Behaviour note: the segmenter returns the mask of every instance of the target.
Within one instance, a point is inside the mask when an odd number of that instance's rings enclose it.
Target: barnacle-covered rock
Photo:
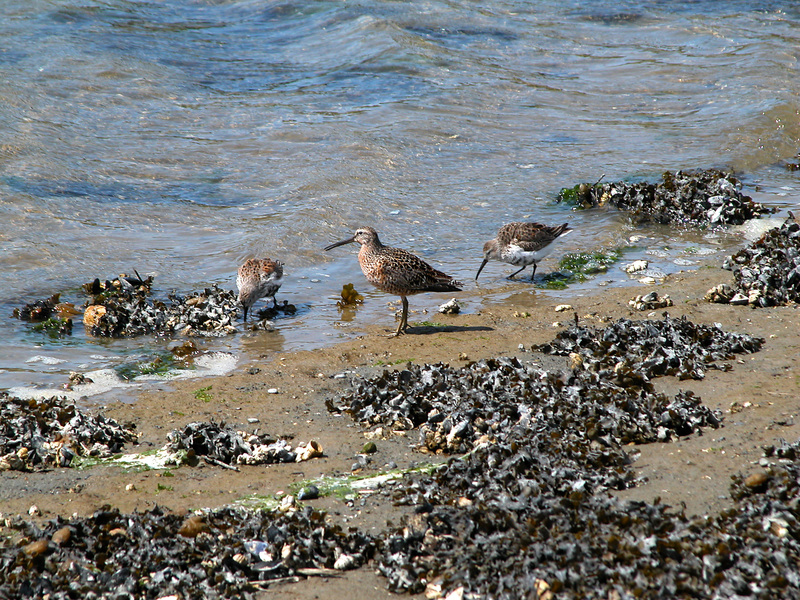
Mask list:
[[[629,213],[632,219],[637,222],[652,221],[662,223],[704,226],[719,224],[738,224],[776,210],[767,208],[741,192],[741,183],[732,173],[711,169],[703,171],[690,171],[664,172],[661,183],[653,184],[644,182],[636,183],[624,182],[584,184],[560,191],[559,200],[584,208],[610,204]]]
[[[754,307],[768,307],[800,302],[800,225],[791,214],[780,227],[770,229],[758,240],[725,260],[723,268],[733,271],[734,283],[731,288],[734,293],[727,301],[733,304],[748,304]],[[719,299],[710,292],[706,297],[712,301],[722,302],[727,294]]]
[[[23,400],[1,392],[0,397],[0,462],[8,468],[16,470],[43,469],[55,466],[68,467],[75,456],[107,456],[120,451],[124,444],[137,440],[132,425],[123,426],[101,414],[93,416],[82,411],[73,404],[55,397],[43,400]]]
[[[150,334],[201,336],[229,334],[236,331],[233,322],[239,310],[239,304],[233,291],[222,290],[216,286],[183,296],[173,293],[168,295],[169,304],[160,300],[149,299],[150,287],[142,286],[129,289],[124,288],[111,295],[95,296],[85,313],[84,322],[91,335],[101,337],[129,337]]]

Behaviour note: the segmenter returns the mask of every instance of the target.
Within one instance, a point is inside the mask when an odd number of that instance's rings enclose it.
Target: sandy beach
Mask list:
[[[407,363],[446,363],[456,367],[487,357],[514,356],[550,369],[566,368],[567,358],[530,352],[531,346],[547,342],[576,314],[584,322],[599,326],[619,318],[659,318],[666,309],[672,317],[684,316],[696,323],[719,323],[724,330],[766,338],[762,351],[730,361],[731,371],[709,370],[701,381],[662,377],[655,380],[656,389],[673,394],[682,389],[693,390],[708,407],[723,412],[723,426],[667,443],[629,447],[639,455],[633,467],[644,483],[619,493],[622,497],[685,507],[688,515],[713,515],[730,505],[729,488],[732,474],[758,472],[763,446],[800,437],[800,368],[800,310],[795,306],[756,309],[707,302],[702,296],[714,285],[731,281],[731,273],[711,265],[674,275],[655,288],[661,296],[667,294],[675,301],[671,308],[641,313],[630,308],[629,299],[650,289],[644,286],[603,289],[582,297],[571,297],[568,291],[521,294],[477,314],[435,315],[435,326],[415,325],[420,316],[412,314],[409,334],[388,339],[391,322],[353,340],[311,352],[246,357],[231,375],[203,380],[179,381],[149,389],[133,402],[109,404],[102,412],[122,423],[134,423],[141,438],[126,452],[143,452],[164,446],[167,433],[194,421],[220,420],[249,432],[256,428],[299,444],[313,440],[322,445],[324,456],[301,463],[243,467],[238,472],[204,464],[136,473],[105,465],[84,470],[66,469],[26,473],[8,471],[1,474],[3,513],[26,515],[32,505],[37,506],[43,520],[74,515],[87,516],[106,504],[125,512],[146,510],[156,505],[181,514],[198,509],[220,507],[253,495],[282,497],[305,481],[323,476],[378,473],[390,467],[408,468],[423,462],[439,462],[449,457],[419,452],[416,432],[375,440],[377,450],[359,470],[358,457],[366,441],[365,432],[348,417],[329,413],[325,401],[338,401],[356,378],[373,376],[385,369],[403,369]],[[329,518],[374,534],[399,521],[410,509],[396,506],[383,495],[365,495],[350,502],[329,495],[308,503],[329,513]],[[384,581],[369,566],[337,578],[313,578],[302,583],[271,588],[264,597],[332,597],[346,590],[355,598],[390,596]],[[436,306],[436,296],[416,297],[414,307]],[[555,306],[570,303],[571,310],[556,313]]]

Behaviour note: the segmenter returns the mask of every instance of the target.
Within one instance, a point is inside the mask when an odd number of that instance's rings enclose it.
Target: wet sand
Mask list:
[[[685,506],[688,514],[715,514],[729,505],[730,475],[758,470],[763,447],[781,438],[791,441],[800,438],[800,309],[796,306],[757,309],[709,303],[702,298],[713,285],[732,282],[731,273],[712,266],[671,276],[661,285],[598,289],[590,295],[577,297],[569,291],[529,293],[523,283],[509,301],[469,315],[409,315],[412,327],[406,336],[386,338],[395,325],[391,321],[355,339],[311,352],[244,357],[235,372],[223,377],[175,382],[147,390],[132,403],[114,403],[101,410],[107,417],[136,424],[140,443],[126,447],[125,452],[142,452],[164,446],[168,432],[194,421],[218,420],[250,432],[256,427],[275,436],[290,436],[294,445],[314,440],[322,445],[325,456],[301,463],[241,467],[238,472],[209,465],[133,473],[114,467],[97,467],[85,470],[61,469],[40,473],[0,472],[0,500],[4,514],[25,514],[36,504],[43,519],[88,515],[107,504],[126,512],[158,506],[181,513],[201,508],[222,506],[253,494],[268,496],[288,493],[292,485],[321,475],[350,474],[366,440],[363,430],[347,416],[334,416],[326,409],[325,400],[337,400],[349,390],[351,378],[372,376],[384,369],[401,369],[409,360],[419,364],[441,362],[456,366],[492,356],[513,356],[553,369],[565,367],[568,359],[528,351],[532,345],[548,342],[575,313],[584,321],[598,326],[618,318],[660,318],[665,310],[673,317],[686,316],[696,323],[719,323],[724,330],[760,336],[766,340],[761,352],[734,358],[730,372],[709,370],[702,382],[665,377],[654,380],[656,389],[671,394],[685,388],[694,391],[708,407],[723,411],[723,427],[667,443],[629,447],[640,454],[633,467],[647,482],[618,494],[623,497]],[[385,589],[385,581],[369,567],[339,576],[271,587],[263,597],[321,598],[330,597],[372,598],[395,597]],[[375,494],[348,503],[334,496],[308,501],[312,506],[328,511],[330,518],[370,533],[380,532],[390,522],[397,525],[410,508],[395,506],[385,494]],[[407,435],[375,440],[377,448],[363,474],[377,473],[393,462],[400,468],[447,459],[418,452],[416,431]],[[675,306],[654,311],[633,311],[627,301],[652,289],[671,296]],[[411,307],[434,309],[446,296],[417,296]],[[444,326],[414,326],[424,318]],[[555,312],[556,305],[569,303],[574,310]]]

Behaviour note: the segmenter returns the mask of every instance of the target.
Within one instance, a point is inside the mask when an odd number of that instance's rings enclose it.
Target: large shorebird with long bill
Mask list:
[[[402,334],[408,327],[408,303],[407,296],[425,292],[443,292],[460,291],[462,284],[444,273],[434,268],[424,261],[406,250],[385,246],[381,242],[376,231],[371,227],[360,227],[352,237],[327,246],[326,251],[350,243],[358,243],[362,246],[359,251],[358,258],[363,274],[370,283],[380,290],[390,294],[399,295],[402,301],[402,317],[394,336]]]

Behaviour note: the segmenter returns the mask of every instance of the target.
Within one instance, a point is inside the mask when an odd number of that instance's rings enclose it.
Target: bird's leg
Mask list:
[[[397,329],[395,333],[389,337],[395,337],[404,334],[405,330],[408,326],[407,318],[408,312],[408,302],[406,296],[401,296],[402,304],[402,314],[400,322]]]
[[[273,294],[272,300],[273,298],[273,307],[277,309],[278,305],[276,297]]]
[[[243,322],[246,323],[247,320],[248,308],[245,304],[244,306],[243,304],[244,314]]]
[[[511,279],[513,279],[515,275],[516,275],[522,271],[528,266],[526,265],[522,265],[524,266],[520,269],[511,274],[508,278]]]
[[[533,263],[533,267],[532,274],[530,280],[532,283],[534,280],[534,278],[537,267],[537,263],[535,262]]]

